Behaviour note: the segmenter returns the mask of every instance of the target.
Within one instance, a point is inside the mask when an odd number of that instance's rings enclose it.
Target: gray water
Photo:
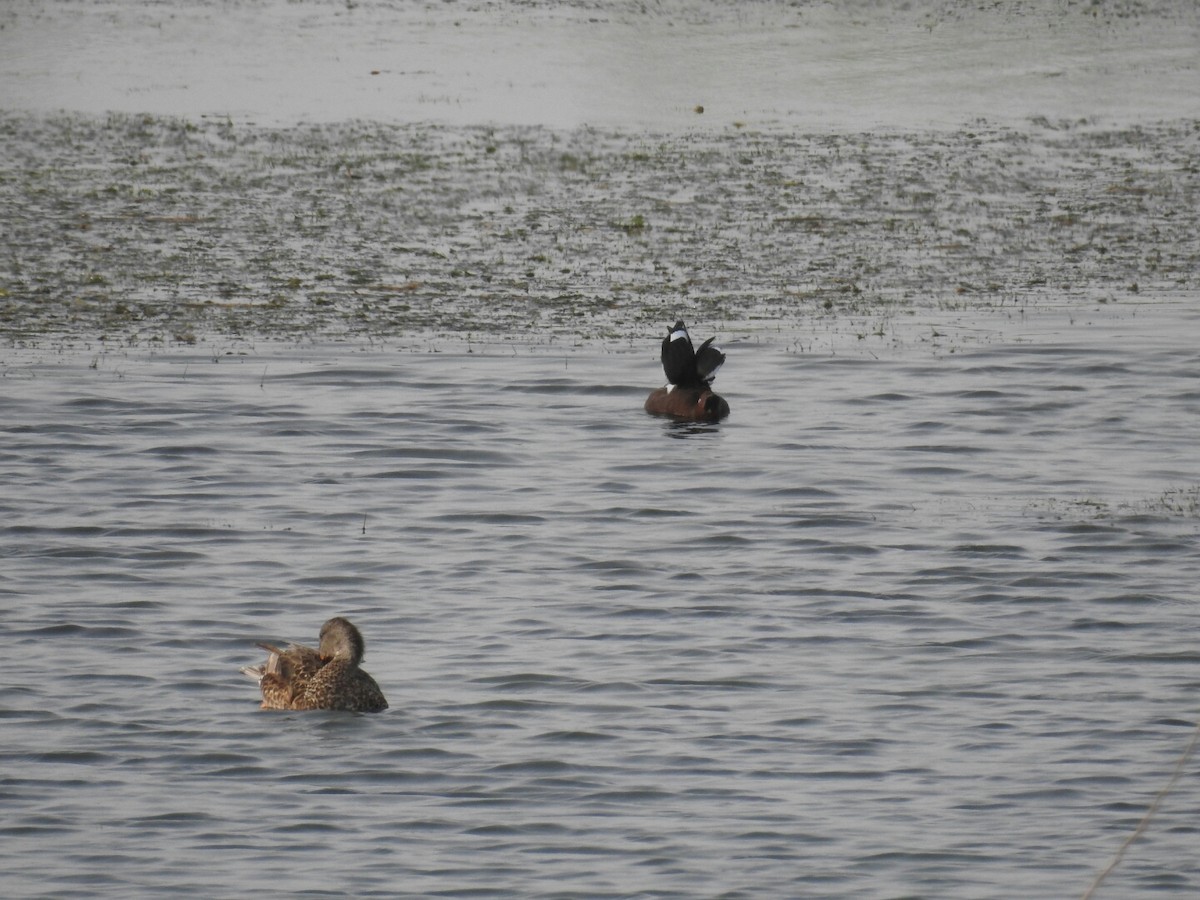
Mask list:
[[[720,426],[678,426],[642,414],[641,399],[661,378],[655,349],[473,347],[471,354],[344,346],[124,353],[8,349],[0,382],[0,582],[5,612],[0,878],[6,896],[247,896],[255,894],[560,897],[1077,897],[1132,831],[1185,748],[1196,717],[1197,443],[1200,438],[1200,321],[1188,303],[1096,307],[1089,317],[991,312],[911,326],[891,341],[722,333],[729,360],[718,382],[734,411]],[[380,715],[265,713],[238,666],[259,659],[255,641],[308,640],[330,614],[347,614],[367,637],[366,664],[392,705]],[[1099,896],[1194,896],[1199,886],[1194,761]]]
[[[330,0],[245,2],[241,0],[9,0],[0,11],[0,108],[218,117],[263,125],[353,121],[539,125],[565,129],[588,125],[652,131],[774,127],[815,131],[958,126],[982,116],[1009,124],[1040,115],[1050,120],[1151,121],[1194,117],[1200,72],[1200,18],[1191,0],[1140,0],[1136,3],[915,0],[901,4],[864,0],[644,0]]]

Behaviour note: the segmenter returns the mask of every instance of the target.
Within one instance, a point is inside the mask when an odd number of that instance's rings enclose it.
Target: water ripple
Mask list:
[[[117,379],[83,359],[54,363],[72,377],[22,379],[20,399],[7,398],[0,587],[8,603],[0,861],[16,894],[230,895],[263,890],[509,896],[985,896],[1078,894],[1162,785],[1189,736],[1200,655],[1191,645],[1198,517],[1185,506],[1195,445],[1193,353],[1114,344],[1099,333],[1097,350],[1017,344],[930,362],[907,355],[809,366],[805,417],[768,414],[793,377],[791,352],[765,345],[730,364],[735,416],[708,430],[676,430],[640,413],[640,388],[595,389],[621,367],[632,381],[657,382],[653,358],[578,350],[548,375],[546,357],[391,353],[264,349],[254,364],[193,367],[182,381],[170,353],[137,363]],[[260,659],[255,641],[315,640],[321,621],[340,612],[361,624],[368,667],[393,705],[381,715],[264,713],[238,667]],[[1182,780],[1113,891],[1190,896],[1195,786]],[[504,413],[471,401],[500,380],[510,385]],[[57,845],[55,871],[44,869],[46,841]]]

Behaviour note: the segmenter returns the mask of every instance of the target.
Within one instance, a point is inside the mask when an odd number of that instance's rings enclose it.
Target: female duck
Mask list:
[[[301,710],[315,709],[377,712],[387,709],[388,705],[376,681],[359,667],[365,652],[364,641],[358,629],[345,618],[336,617],[327,621],[321,629],[318,649],[292,643],[285,651],[269,644],[257,645],[268,651],[268,659],[263,665],[242,667],[242,672],[258,680],[262,694],[261,708]]]
[[[729,415],[730,409],[726,401],[711,390],[711,383],[726,356],[712,344],[713,338],[707,339],[697,352],[694,348],[684,322],[679,319],[663,341],[661,357],[668,385],[651,392],[644,405],[646,412],[690,421],[717,422]]]

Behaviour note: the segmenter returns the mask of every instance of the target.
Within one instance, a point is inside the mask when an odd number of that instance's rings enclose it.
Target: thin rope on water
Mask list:
[[[1128,849],[1144,832],[1165,798],[1177,783],[1200,738],[1200,723],[1198,723],[1187,746],[1178,761],[1168,782],[1157,794],[1135,829],[1120,846],[1110,863],[1099,873],[1091,885],[1082,896],[1081,900],[1090,900],[1109,874],[1116,869]]]

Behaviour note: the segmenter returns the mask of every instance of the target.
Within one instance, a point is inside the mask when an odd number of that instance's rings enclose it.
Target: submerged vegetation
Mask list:
[[[715,321],[748,323],[837,318],[860,340],[888,340],[894,320],[916,310],[1142,302],[1200,287],[1200,237],[1194,227],[1199,185],[1200,125],[1187,123],[1108,131],[1085,123],[1034,122],[1021,131],[979,124],[954,132],[806,135],[742,130],[674,135],[354,123],[269,129],[218,119],[192,121],[143,116],[84,117],[0,114],[0,201],[7,213],[0,278],[0,339],[32,344],[54,336],[130,343],[196,341],[201,336],[263,338],[384,337],[416,333],[509,336],[544,340],[643,337],[682,310]]]
[[[1106,520],[1141,516],[1157,518],[1192,519],[1200,518],[1200,485],[1191,485],[1186,487],[1167,489],[1157,496],[1131,501],[1111,502],[1107,500],[1091,497],[1068,499],[1049,498],[1032,505],[1030,509],[1038,515],[1055,520]]]

